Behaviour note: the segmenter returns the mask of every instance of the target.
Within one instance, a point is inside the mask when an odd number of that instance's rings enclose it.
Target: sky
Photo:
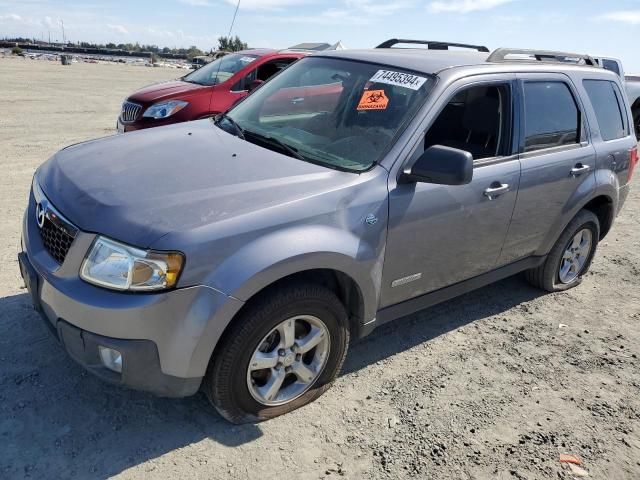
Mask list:
[[[335,42],[340,40],[349,48],[368,48],[394,37],[481,44],[491,48],[516,47],[560,50],[621,58],[627,73],[640,73],[640,7],[640,0],[323,0],[242,0],[233,31],[252,47],[285,48],[301,42]],[[183,47],[194,45],[206,50],[217,45],[217,38],[228,33],[237,0],[5,0],[0,0],[0,37],[24,36],[57,40],[62,40],[60,20],[64,21],[66,39],[73,41],[155,44],[160,46]]]

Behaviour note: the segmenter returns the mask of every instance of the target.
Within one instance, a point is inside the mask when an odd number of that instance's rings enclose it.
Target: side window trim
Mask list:
[[[588,125],[588,121],[580,95],[578,95],[577,90],[569,78],[564,75],[558,74],[552,74],[550,75],[542,74],[533,76],[525,75],[519,75],[517,81],[518,85],[517,89],[518,95],[519,111],[519,138],[517,142],[519,154],[520,158],[530,158],[535,156],[559,152],[590,146],[590,135]],[[526,131],[525,92],[524,87],[526,83],[531,83],[534,82],[553,82],[565,84],[572,96],[579,114],[579,129],[580,141],[573,144],[548,147],[528,152],[524,151],[526,139]]]
[[[503,157],[482,159],[484,163],[474,163],[474,168],[484,166],[491,163],[500,163],[513,160],[518,158],[518,147],[520,123],[518,114],[520,101],[518,91],[516,72],[507,72],[498,74],[482,74],[469,76],[457,79],[430,97],[431,101],[426,101],[422,111],[418,113],[417,124],[405,145],[400,152],[396,160],[390,167],[391,176],[397,180],[401,175],[405,168],[414,162],[418,153],[423,147],[426,133],[433,124],[441,112],[456,92],[462,89],[485,84],[508,84],[511,90],[512,108],[512,143],[511,147],[512,153]],[[433,113],[437,105],[440,105],[437,112]],[[436,80],[436,86],[440,83]]]

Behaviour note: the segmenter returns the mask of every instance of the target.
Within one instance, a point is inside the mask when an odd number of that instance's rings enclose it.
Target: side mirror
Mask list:
[[[248,92],[250,93],[258,88],[263,84],[266,83],[262,80],[260,80],[256,79],[251,82],[248,88]]]
[[[435,145],[428,148],[416,161],[412,166],[404,171],[400,179],[404,183],[419,182],[446,185],[462,185],[471,183],[473,175],[473,158],[472,154],[466,151],[440,145]]]

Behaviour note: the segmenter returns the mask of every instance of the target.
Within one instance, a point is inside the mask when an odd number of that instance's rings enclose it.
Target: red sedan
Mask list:
[[[224,56],[193,72],[177,80],[151,85],[132,94],[124,102],[117,122],[118,132],[126,132],[209,117],[225,111],[248,94],[250,90],[256,87],[292,63],[311,52],[284,50],[251,49]]]

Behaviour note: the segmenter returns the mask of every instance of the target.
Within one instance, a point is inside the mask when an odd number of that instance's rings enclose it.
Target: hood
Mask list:
[[[221,130],[208,119],[108,137],[72,146],[60,151],[39,168],[36,179],[51,203],[81,230],[102,234],[135,246],[147,247],[162,236],[173,231],[182,231],[311,196],[353,181],[355,174],[332,170],[271,151],[242,140]]]
[[[160,100],[198,93],[204,90],[212,90],[211,86],[200,85],[179,80],[164,82],[151,85],[138,90],[127,98],[131,101],[141,103],[155,102]]]

